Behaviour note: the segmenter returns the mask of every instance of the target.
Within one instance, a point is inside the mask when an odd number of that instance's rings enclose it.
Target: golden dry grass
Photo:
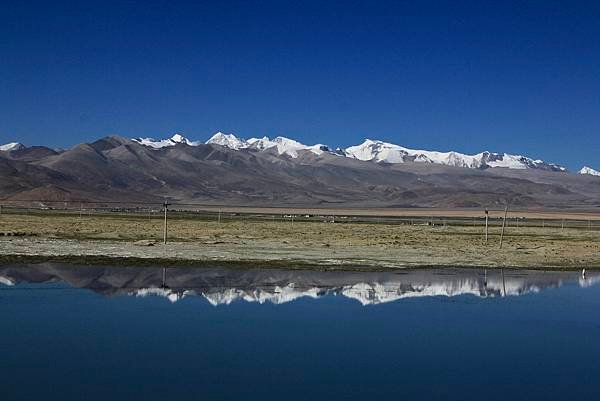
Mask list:
[[[301,222],[260,220],[224,219],[220,222],[194,219],[176,218],[169,220],[169,240],[180,244],[179,257],[266,260],[276,258],[291,259],[303,261],[368,264],[383,266],[450,265],[466,266],[579,267],[600,266],[600,232],[552,227],[538,228],[507,226],[503,249],[499,249],[499,226],[491,227],[488,245],[484,242],[483,227],[347,223]],[[98,241],[122,243],[128,255],[137,255],[137,251],[129,246],[136,241],[147,240],[161,241],[163,225],[162,218],[93,216],[17,215],[5,214],[0,217],[0,232],[25,234],[22,240],[51,238],[62,239],[73,239],[83,242]],[[8,241],[13,237],[4,236],[0,246],[0,250],[9,251]],[[27,252],[35,253],[35,249]]]

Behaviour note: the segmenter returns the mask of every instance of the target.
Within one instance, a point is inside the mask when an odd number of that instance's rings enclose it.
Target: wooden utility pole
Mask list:
[[[163,241],[165,245],[167,242],[167,218],[168,206],[171,204],[166,200],[165,200],[163,205],[164,207],[164,222],[163,237]]]
[[[502,227],[500,243],[500,249],[502,249],[504,233],[505,231],[506,222],[508,209],[508,205],[506,205],[505,210],[503,222]]]
[[[486,208],[485,210],[485,239],[486,245],[488,242],[488,238],[489,230],[488,226],[489,218],[489,212]]]

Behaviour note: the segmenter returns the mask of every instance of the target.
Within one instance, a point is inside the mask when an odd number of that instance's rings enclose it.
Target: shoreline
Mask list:
[[[59,264],[75,266],[143,267],[162,268],[221,268],[246,270],[263,269],[313,271],[344,272],[401,272],[406,270],[429,269],[486,269],[493,270],[508,269],[516,271],[580,271],[584,268],[588,271],[600,271],[600,266],[540,265],[517,266],[511,265],[495,265],[467,264],[454,265],[446,264],[404,264],[400,263],[396,266],[349,264],[351,263],[331,263],[327,260],[320,263],[311,262],[304,260],[267,260],[251,259],[227,260],[205,259],[159,258],[123,256],[77,255],[36,255],[9,254],[0,256],[0,266],[51,264]]]

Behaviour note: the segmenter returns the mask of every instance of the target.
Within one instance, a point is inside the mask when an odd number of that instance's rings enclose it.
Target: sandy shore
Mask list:
[[[600,267],[600,232],[571,229],[507,227],[503,248],[499,247],[500,227],[491,227],[489,241],[485,243],[482,227],[370,224],[337,224],[317,222],[249,221],[238,220],[221,222],[186,219],[173,219],[169,225],[170,242],[164,246],[160,240],[162,233],[162,220],[136,217],[129,218],[2,215],[0,221],[0,258],[1,263],[11,263],[17,260],[30,261],[54,260],[84,262],[109,261],[116,257],[123,263],[151,262],[177,264],[222,264],[235,263],[259,267],[263,264],[286,267],[293,266],[346,269],[388,269],[425,266],[484,267],[517,267],[533,269],[575,269]]]

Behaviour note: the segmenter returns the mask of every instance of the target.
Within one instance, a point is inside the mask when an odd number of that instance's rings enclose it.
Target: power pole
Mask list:
[[[505,231],[506,222],[508,209],[508,205],[506,205],[505,210],[503,222],[502,227],[500,243],[500,249],[502,249],[504,233]]]
[[[488,242],[488,235],[489,231],[488,229],[489,213],[488,209],[485,209],[485,239],[486,245]]]
[[[164,222],[163,239],[165,245],[167,242],[167,218],[168,206],[171,204],[166,200],[165,200],[163,205],[164,207]]]

